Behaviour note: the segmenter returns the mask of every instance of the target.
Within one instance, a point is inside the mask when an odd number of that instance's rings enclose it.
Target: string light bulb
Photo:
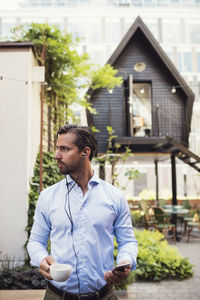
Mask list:
[[[61,85],[62,87],[64,86],[69,87],[70,85],[61,84],[49,84],[46,82],[45,81],[41,82],[33,81],[29,81],[22,79],[12,78],[10,77],[0,76],[0,85],[2,82],[3,84],[5,80],[20,82],[24,82],[25,85],[28,85],[29,83],[36,84],[40,84],[41,86],[45,86],[47,89],[48,90],[52,89],[55,86],[59,86]],[[163,85],[154,87],[154,89],[164,89],[167,87],[170,89],[171,93],[176,93],[178,87],[179,88],[187,88],[198,87],[198,88],[200,87],[200,83],[199,82],[195,84],[194,83],[190,84],[183,85],[169,86],[171,85],[167,86]],[[113,89],[109,87],[108,91],[111,95],[113,93]],[[140,91],[142,94],[144,89],[145,92],[146,86],[145,89],[143,87]],[[124,87],[124,89],[129,89],[129,87]],[[121,72],[124,70],[120,69],[120,73]],[[139,65],[141,68],[140,62]],[[140,70],[142,69],[140,68],[139,68]]]
[[[140,88],[140,93],[143,94],[144,94],[145,90],[144,92],[144,88],[142,88],[141,90]]]
[[[171,93],[174,93],[172,94],[176,93],[176,88],[173,86],[171,90]]]
[[[108,90],[110,95],[111,94],[113,93],[113,89],[110,89]]]

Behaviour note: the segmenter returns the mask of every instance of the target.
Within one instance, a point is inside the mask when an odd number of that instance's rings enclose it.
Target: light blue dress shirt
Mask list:
[[[66,263],[72,265],[72,271],[68,280],[64,282],[59,282],[51,281],[54,286],[72,293],[84,293],[93,292],[103,287],[106,283],[104,279],[104,273],[113,268],[114,260],[113,256],[114,244],[114,237],[116,236],[119,253],[117,258],[117,262],[128,260],[132,264],[132,269],[136,269],[137,246],[131,221],[130,211],[126,200],[121,192],[113,186],[94,175],[88,183],[88,190],[84,196],[80,187],[67,175],[68,191],[65,179],[42,191],[37,203],[32,230],[28,245],[28,251],[31,258],[31,264],[35,266],[39,266],[42,260],[49,255],[46,249],[47,243],[50,235],[51,245],[51,254],[57,263]],[[68,199],[70,206],[71,214],[73,222],[73,234],[71,231],[71,223],[65,209],[69,212]],[[80,291],[78,288],[78,277],[80,284]],[[66,195],[70,189],[69,197]]]

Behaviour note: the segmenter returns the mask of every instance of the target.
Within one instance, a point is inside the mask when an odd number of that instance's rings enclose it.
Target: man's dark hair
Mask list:
[[[75,138],[74,143],[78,148],[81,152],[85,147],[89,147],[91,150],[90,157],[89,155],[90,162],[95,155],[97,150],[97,141],[94,133],[90,128],[86,126],[82,126],[73,124],[65,124],[64,126],[60,127],[58,131],[57,132],[57,138],[58,136],[59,135],[69,133],[74,133],[72,134],[76,135],[76,140]]]

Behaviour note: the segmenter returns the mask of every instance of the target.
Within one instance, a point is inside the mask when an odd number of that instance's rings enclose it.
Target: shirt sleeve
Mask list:
[[[116,240],[118,244],[118,249],[117,264],[123,261],[129,261],[131,265],[132,270],[136,269],[137,262],[138,244],[135,238],[133,226],[132,225],[131,216],[128,204],[126,200],[122,195],[118,201],[118,212],[117,217],[114,224],[114,228],[116,237]]]
[[[43,192],[42,192],[39,197],[36,207],[34,218],[34,222],[32,228],[30,237],[28,243],[27,248],[29,255],[31,259],[31,265],[40,267],[39,266],[41,262],[45,257],[49,255],[47,249],[47,243],[49,238],[50,230],[50,224],[47,218],[47,214],[46,212],[47,208],[45,204],[45,198]]]

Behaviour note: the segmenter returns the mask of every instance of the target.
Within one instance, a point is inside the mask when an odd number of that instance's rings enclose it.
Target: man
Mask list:
[[[58,130],[55,158],[60,171],[66,178],[42,191],[37,203],[33,225],[28,245],[28,249],[31,259],[31,264],[39,267],[39,271],[48,281],[47,289],[44,300],[63,299],[85,299],[91,300],[95,299],[112,300],[117,299],[112,285],[127,278],[130,271],[136,268],[137,245],[134,235],[128,205],[121,192],[111,185],[100,179],[93,173],[91,161],[96,152],[97,142],[94,133],[87,126],[66,125]],[[72,268],[71,274],[68,280],[64,282],[53,281],[50,274],[50,267],[54,262],[71,264]],[[116,237],[119,253],[117,259],[117,265],[128,264],[124,271],[118,271],[112,272],[113,264],[114,236]],[[46,247],[50,235],[51,245],[51,256],[47,252]]]

